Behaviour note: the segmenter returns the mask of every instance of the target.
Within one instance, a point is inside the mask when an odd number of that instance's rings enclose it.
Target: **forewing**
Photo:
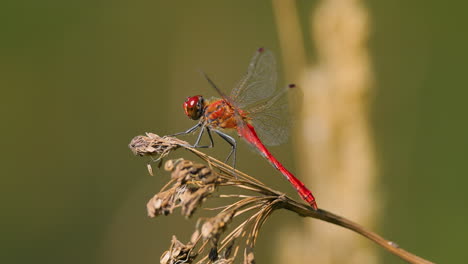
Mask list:
[[[243,109],[250,105],[270,97],[277,92],[277,88],[276,84],[277,80],[276,61],[271,51],[261,48],[256,53],[249,64],[247,72],[245,75],[234,88],[231,93],[230,100],[231,98],[238,108]]]

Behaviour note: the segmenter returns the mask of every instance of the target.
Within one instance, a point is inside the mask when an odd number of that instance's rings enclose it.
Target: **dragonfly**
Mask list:
[[[257,150],[276,169],[288,180],[297,191],[300,197],[310,205],[315,211],[319,208],[311,191],[276,159],[264,145],[278,145],[287,139],[288,133],[288,119],[281,116],[287,111],[287,106],[284,102],[285,94],[296,85],[291,84],[281,90],[277,88],[276,60],[272,52],[263,48],[259,48],[251,60],[246,73],[228,95],[221,91],[209,77],[204,73],[204,77],[222,98],[205,99],[202,95],[188,96],[183,104],[184,113],[192,120],[199,120],[196,125],[185,131],[173,135],[188,134],[200,129],[196,142],[190,147],[199,148],[212,148],[214,144],[211,131],[216,133],[231,146],[231,150],[226,160],[227,162],[232,155],[234,167],[236,162],[236,155],[237,143],[235,139],[223,131],[230,130],[236,130],[238,135]],[[210,145],[199,145],[205,130],[210,140]]]

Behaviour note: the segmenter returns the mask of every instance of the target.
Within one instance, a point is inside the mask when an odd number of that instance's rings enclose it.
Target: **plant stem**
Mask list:
[[[284,200],[280,207],[294,212],[305,217],[310,217],[324,221],[349,229],[373,241],[388,251],[410,263],[419,264],[432,264],[434,263],[413,254],[401,248],[395,243],[385,239],[379,235],[373,232],[368,230],[360,225],[345,218],[322,209],[316,211],[309,207],[288,198],[284,196]]]

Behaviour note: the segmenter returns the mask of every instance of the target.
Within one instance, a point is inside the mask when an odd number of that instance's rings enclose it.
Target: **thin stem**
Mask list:
[[[280,201],[277,199],[270,204],[264,209],[263,210],[265,213],[261,215],[259,215],[259,218],[251,232],[252,236],[252,247],[254,247],[256,243],[257,237],[258,237],[260,228],[262,227],[265,222],[269,217],[274,210],[274,205]]]
[[[358,224],[351,221],[345,218],[332,213],[322,209],[312,210],[304,205],[297,202],[288,198],[285,198],[280,206],[286,209],[294,212],[302,216],[315,218],[324,221],[346,228],[355,232],[367,238],[381,246],[388,251],[410,263],[419,264],[433,264],[433,262],[427,260],[413,254],[401,248],[395,243],[391,241],[385,239],[379,235],[373,232],[366,229]]]
[[[249,198],[256,197],[258,196],[246,195],[234,194],[226,195],[222,194],[217,196],[220,198]]]

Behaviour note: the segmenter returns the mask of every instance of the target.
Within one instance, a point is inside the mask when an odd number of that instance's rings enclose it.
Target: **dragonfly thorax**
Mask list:
[[[194,120],[198,120],[203,115],[204,109],[204,103],[205,105],[204,98],[200,95],[196,95],[198,96],[187,97],[187,98],[184,103],[183,106],[185,113],[190,119]]]

